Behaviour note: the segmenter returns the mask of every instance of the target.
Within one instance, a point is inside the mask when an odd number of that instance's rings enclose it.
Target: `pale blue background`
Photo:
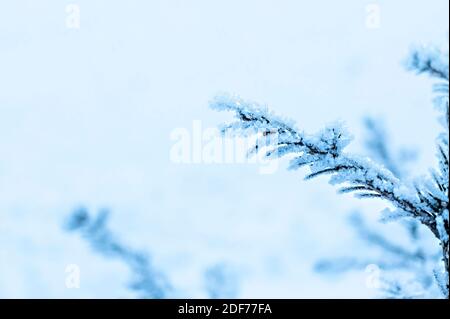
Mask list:
[[[0,297],[134,297],[125,287],[130,275],[122,263],[96,255],[78,236],[66,233],[60,228],[64,219],[77,204],[86,204],[92,211],[107,206],[113,209],[111,227],[129,244],[152,253],[155,265],[166,272],[182,297],[205,297],[201,276],[205,268],[219,260],[232,264],[241,274],[240,297],[371,297],[375,292],[365,286],[366,273],[358,272],[339,278],[325,278],[313,272],[312,265],[319,258],[362,250],[344,219],[349,210],[360,207],[375,220],[383,205],[376,201],[360,201],[348,196],[338,196],[324,178],[308,182],[301,181],[304,172],[286,172],[283,165],[275,175],[259,175],[256,167],[245,165],[175,165],[169,161],[170,133],[176,127],[191,128],[193,120],[202,120],[205,127],[213,127],[229,117],[207,109],[208,102],[217,92],[228,91],[270,105],[278,113],[295,119],[302,128],[313,132],[334,119],[345,119],[357,139],[350,149],[361,152],[361,118],[368,114],[385,116],[395,144],[416,146],[421,155],[414,174],[425,174],[434,161],[434,139],[438,130],[431,104],[431,81],[404,71],[401,64],[412,44],[445,42],[448,35],[448,1],[382,1],[193,0],[136,1],[86,0],[73,1],[81,7],[81,29],[67,29],[65,7],[70,1],[44,0],[2,1],[0,12]],[[81,289],[66,289],[64,268],[73,262],[81,268]],[[365,8],[368,3],[379,3],[381,10],[380,29],[367,29]]]

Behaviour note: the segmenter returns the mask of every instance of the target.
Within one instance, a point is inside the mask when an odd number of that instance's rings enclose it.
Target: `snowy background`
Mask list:
[[[217,92],[228,91],[268,105],[279,114],[292,118],[305,130],[314,132],[330,121],[343,118],[357,138],[349,149],[362,153],[362,118],[367,115],[383,115],[395,145],[410,145],[420,152],[414,175],[426,174],[428,167],[434,165],[435,137],[439,130],[431,104],[431,80],[405,72],[402,62],[413,44],[446,42],[449,21],[447,1],[363,1],[173,0],[132,1],[80,0],[75,2],[51,0],[1,2],[0,13],[0,297],[101,298],[136,297],[127,287],[130,275],[124,263],[97,254],[76,234],[67,233],[62,227],[66,217],[79,205],[84,205],[93,213],[104,207],[112,209],[110,225],[119,238],[131,246],[151,254],[153,264],[165,273],[176,290],[174,297],[206,297],[203,276],[207,268],[223,262],[235,270],[239,297],[302,298],[331,297],[372,297],[377,293],[366,284],[368,274],[362,270],[334,278],[315,273],[313,266],[318,259],[349,254],[366,254],[365,249],[347,223],[346,217],[353,209],[360,209],[374,222],[384,205],[376,200],[360,201],[348,195],[338,196],[325,177],[304,183],[304,171],[286,172],[284,162],[274,174],[260,175],[257,166],[248,164],[177,164],[170,161],[171,133],[176,127],[192,130],[193,120],[200,120],[204,128],[213,127],[229,118],[208,108],[208,102]],[[66,266],[77,264],[81,272],[79,289],[66,288]],[[73,2],[80,7],[80,29],[68,28],[66,6]],[[370,4],[379,4],[380,24],[378,28],[368,28],[366,7]],[[388,231],[397,232],[395,226],[384,226]]]

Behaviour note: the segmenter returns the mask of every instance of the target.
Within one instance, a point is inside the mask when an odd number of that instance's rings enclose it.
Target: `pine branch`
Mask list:
[[[449,74],[448,53],[443,53],[440,49],[433,47],[423,47],[413,50],[407,62],[407,66],[418,73],[425,73],[435,78],[448,81],[449,79]]]
[[[136,251],[126,246],[116,239],[112,232],[108,229],[107,224],[109,213],[108,211],[102,211],[96,217],[92,218],[85,208],[81,208],[74,211],[69,218],[65,228],[69,231],[77,231],[81,233],[84,239],[88,241],[94,250],[106,256],[120,259],[129,266],[134,279],[130,285],[131,289],[135,290],[140,292],[144,298],[153,298],[157,299],[166,297],[167,292],[171,289],[165,276],[154,268],[146,254],[141,252]]]
[[[296,155],[289,165],[289,169],[295,169],[301,166],[309,166],[311,173],[307,175],[306,180],[325,174],[331,175],[330,184],[337,184],[347,183],[351,186],[363,186],[372,195],[362,195],[362,197],[377,197],[387,200],[399,208],[410,214],[432,229],[433,233],[438,234],[433,224],[433,209],[420,201],[414,189],[404,184],[387,169],[383,166],[375,163],[366,158],[344,153],[343,149],[348,145],[352,138],[341,122],[328,126],[317,134],[309,135],[298,131],[293,124],[267,111],[267,108],[259,107],[257,103],[247,102],[239,98],[227,95],[223,95],[216,98],[211,104],[211,108],[219,110],[226,110],[234,112],[237,121],[222,127],[222,133],[233,132],[245,136],[266,132],[277,132],[277,139],[271,137],[268,144],[272,147],[269,153],[271,157],[283,157],[287,155]],[[282,152],[276,152],[282,146]]]
[[[216,97],[210,104],[211,108],[221,111],[226,110],[234,113],[236,121],[222,127],[222,133],[233,132],[244,136],[257,135],[262,136],[249,154],[254,154],[264,149],[267,158],[292,157],[288,169],[297,169],[304,166],[309,167],[310,173],[306,175],[305,180],[324,175],[330,175],[330,184],[345,184],[340,193],[355,192],[358,198],[377,198],[387,201],[429,229],[440,242],[445,269],[448,278],[449,267],[448,184],[449,162],[448,150],[449,116],[449,88],[448,55],[438,50],[415,50],[411,55],[408,66],[419,73],[426,73],[442,81],[434,89],[441,95],[434,100],[442,115],[440,120],[445,130],[439,135],[438,154],[439,171],[431,171],[431,177],[411,185],[407,184],[400,179],[401,172],[387,148],[384,136],[378,128],[368,123],[374,134],[379,137],[371,141],[378,157],[385,165],[378,164],[367,158],[345,153],[344,149],[353,138],[340,122],[326,127],[320,132],[310,135],[296,129],[293,123],[275,115],[256,103],[245,101],[238,97],[224,95]],[[446,285],[448,294],[449,284],[447,279]]]

